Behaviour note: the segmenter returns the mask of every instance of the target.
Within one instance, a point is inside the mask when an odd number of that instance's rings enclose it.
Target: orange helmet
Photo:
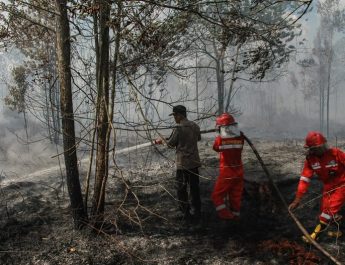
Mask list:
[[[315,147],[325,144],[327,141],[325,137],[320,132],[316,131],[310,131],[307,135],[305,139],[305,143],[304,147],[306,148]]]
[[[224,113],[222,114],[216,118],[216,125],[219,126],[226,126],[234,124],[238,124],[235,121],[235,120],[232,115],[231,115],[227,113]]]

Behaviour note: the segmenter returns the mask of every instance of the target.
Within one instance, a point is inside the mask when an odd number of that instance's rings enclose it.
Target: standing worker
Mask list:
[[[227,113],[224,113],[216,118],[216,126],[218,127],[219,133],[214,142],[213,149],[219,153],[220,158],[219,175],[216,181],[212,195],[212,200],[215,206],[219,218],[227,220],[238,219],[240,214],[241,201],[243,190],[244,180],[243,176],[244,174],[242,160],[242,153],[244,141],[244,137],[237,127],[237,123],[231,115]],[[226,196],[228,199],[229,207],[226,206],[225,201]]]
[[[313,175],[317,175],[319,179],[323,184],[323,187],[321,203],[321,213],[319,216],[319,222],[310,236],[316,241],[319,237],[321,232],[325,231],[330,224],[336,224],[338,227],[341,217],[338,213],[345,201],[345,153],[337,148],[328,148],[326,139],[320,132],[312,131],[307,134],[304,147],[307,148],[308,152],[304,164],[294,201],[289,206],[290,211],[297,208],[300,203],[303,196],[307,191],[308,187]],[[338,237],[343,234],[339,231],[333,232],[329,230],[328,235]],[[308,242],[307,238],[303,237],[304,241]]]
[[[173,106],[173,111],[169,116],[173,115],[174,118],[177,125],[167,143],[168,147],[176,148],[176,182],[177,196],[179,207],[183,214],[185,220],[192,220],[197,221],[200,219],[201,211],[201,203],[199,185],[199,173],[198,169],[201,165],[198,149],[197,142],[201,140],[200,128],[197,124],[187,119],[186,107],[182,105]],[[189,184],[191,203],[190,207],[187,188]],[[154,142],[157,144],[162,144],[162,139],[158,139]]]

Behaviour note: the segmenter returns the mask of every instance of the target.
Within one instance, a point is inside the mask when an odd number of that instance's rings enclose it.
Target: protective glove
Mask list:
[[[295,197],[294,201],[289,205],[288,209],[291,210],[292,210],[298,207],[301,201],[301,197]]]
[[[159,138],[154,140],[154,144],[158,145],[159,144],[163,144],[163,143],[162,139]]]

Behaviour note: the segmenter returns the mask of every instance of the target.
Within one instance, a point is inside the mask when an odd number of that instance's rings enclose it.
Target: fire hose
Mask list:
[[[256,156],[268,179],[271,185],[275,190],[278,195],[284,206],[287,210],[290,216],[294,221],[299,229],[306,237],[312,245],[333,262],[338,265],[343,264],[334,257],[329,253],[319,244],[312,238],[293,212],[288,208],[288,205],[285,200],[279,189],[275,183],[266,166],[262,159],[257,150],[249,138],[242,133],[242,134]],[[155,144],[153,140],[145,143],[126,148],[114,151],[116,155],[117,154],[128,152],[142,148],[150,146]],[[214,132],[218,129],[210,129],[199,132],[202,134]]]
[[[120,154],[125,153],[139,149],[154,145],[155,144],[154,141],[149,141],[151,142],[148,142],[141,144],[125,148],[117,150],[115,150],[115,154]],[[217,130],[215,129],[211,129],[209,130],[204,130],[199,132],[202,134],[208,133],[210,132],[214,132]]]

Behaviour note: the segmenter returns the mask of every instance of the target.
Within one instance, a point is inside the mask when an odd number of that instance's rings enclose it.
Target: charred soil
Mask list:
[[[301,240],[301,234],[268,181],[250,148],[246,146],[242,156],[245,167],[245,190],[243,195],[240,221],[222,221],[217,218],[210,197],[217,174],[218,162],[217,154],[212,151],[211,140],[204,139],[199,146],[203,165],[200,171],[200,183],[202,202],[202,217],[198,220],[184,220],[177,208],[174,185],[174,174],[173,151],[160,147],[119,156],[115,160],[114,170],[109,178],[104,227],[96,233],[88,226],[79,231],[73,229],[66,189],[58,171],[49,171],[31,178],[21,178],[2,185],[0,189],[0,264],[146,264],[331,264],[322,254]],[[287,202],[292,202],[304,157],[302,143],[298,141],[270,141],[256,140],[254,143]],[[303,205],[294,211],[308,231],[312,230],[317,221],[320,185],[317,181],[313,181]],[[341,238],[337,239],[324,237],[320,244],[341,262],[345,262],[345,241]],[[81,166],[81,175],[85,175],[86,164]]]

